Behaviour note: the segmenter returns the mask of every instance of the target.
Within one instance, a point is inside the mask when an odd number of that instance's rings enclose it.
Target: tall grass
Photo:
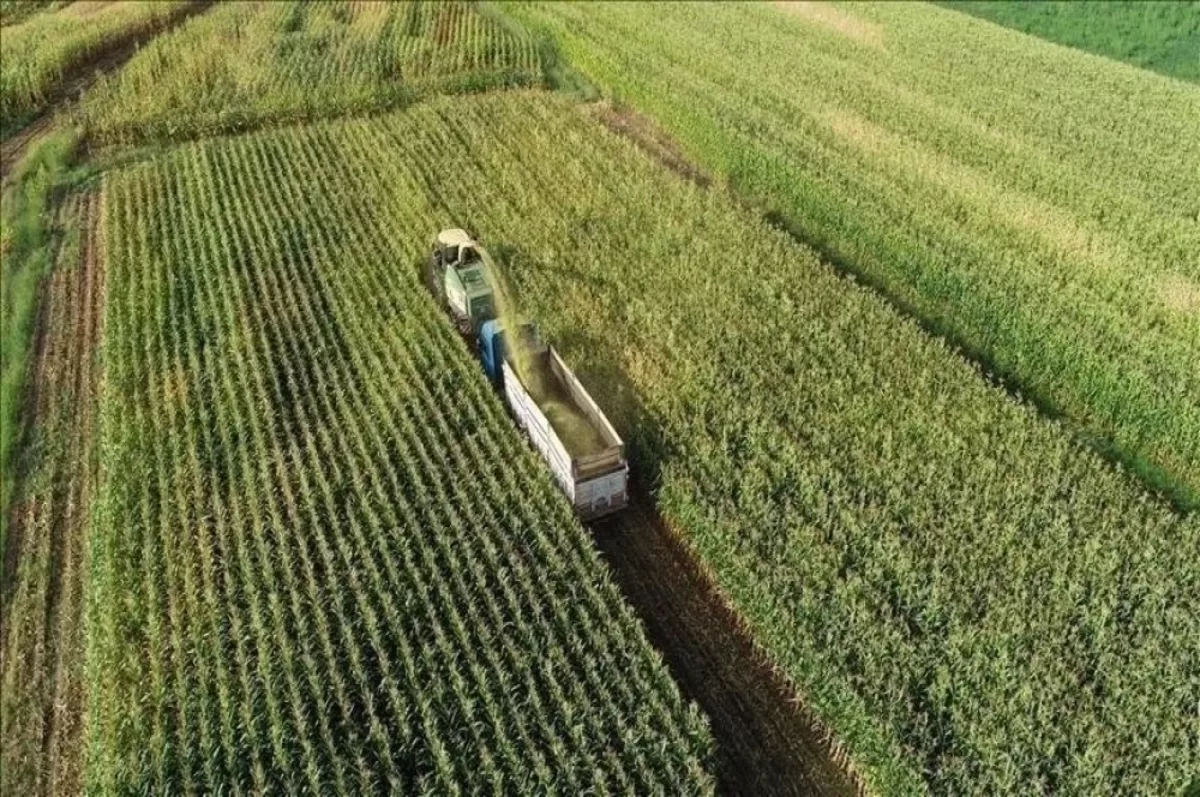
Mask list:
[[[559,96],[511,93],[425,102],[402,114],[268,134],[203,149],[210,162],[227,163],[237,151],[264,151],[263,167],[226,166],[227,179],[289,164],[298,176],[268,180],[288,200],[260,215],[229,206],[240,218],[280,219],[259,236],[262,248],[286,240],[312,260],[289,272],[336,297],[352,280],[380,274],[363,326],[350,328],[346,354],[300,313],[273,337],[281,347],[314,345],[312,356],[353,362],[362,340],[399,328],[415,348],[394,357],[448,370],[448,356],[401,320],[417,308],[393,293],[417,284],[415,264],[432,232],[456,224],[477,232],[503,268],[526,313],[542,325],[628,442],[637,479],[659,488],[660,502],[774,659],[841,739],[881,793],[1175,793],[1191,777],[1197,685],[1189,674],[1200,629],[1200,524],[1174,511],[1057,424],[992,384],[958,354],[721,193],[705,191],[663,169]],[[328,390],[349,397],[374,391],[357,380],[386,380],[382,398],[407,389],[383,359],[307,388],[297,360],[292,395],[314,403]],[[503,416],[497,396],[465,390],[456,377],[436,403],[452,408],[449,430],[481,428],[451,396]],[[184,389],[171,368],[157,370],[164,392],[200,410],[209,403],[199,371]],[[198,359],[244,340],[240,325],[226,332],[197,328]],[[262,255],[235,240],[218,261],[257,275]],[[309,413],[307,423],[282,422],[281,431],[329,426],[333,440],[351,440],[352,428]],[[176,304],[154,305],[152,326],[169,323],[191,301],[180,286]],[[478,448],[449,433],[428,450],[458,456]],[[479,458],[471,478],[491,478],[504,453]],[[331,219],[323,237],[291,202]],[[515,483],[544,485],[545,468],[537,461]],[[434,416],[418,412],[415,429],[426,428]],[[317,157],[293,155],[300,142]],[[331,447],[320,463],[340,461]],[[261,295],[251,282],[239,295]]]
[[[607,92],[650,117],[676,138],[685,153],[841,269],[867,282],[1053,416],[1069,416],[1092,443],[1187,509],[1200,503],[1200,184],[1199,87],[1093,57],[927,4],[731,4],[547,3],[505,9],[554,42],[562,56]]]
[[[104,479],[93,535],[89,606],[89,787],[94,793],[214,792],[378,794],[533,793],[709,793],[709,738],[696,709],[685,704],[545,467],[513,424],[473,357],[419,281],[415,267],[431,234],[450,221],[433,211],[411,165],[423,155],[404,145],[430,119],[401,117],[337,127],[311,125],[193,144],[109,174],[105,186],[108,261],[101,433]],[[400,194],[386,214],[370,211],[377,181],[385,173]],[[522,105],[495,105],[496,113],[521,114]]]
[[[993,385],[959,355],[719,192],[707,192],[661,168],[557,95],[512,92],[423,103],[403,113],[271,132],[186,147],[157,162],[125,170],[112,182],[104,440],[108,469],[93,584],[93,785],[102,791],[222,782],[285,790],[377,783],[389,771],[439,791],[515,781],[586,791],[595,777],[639,791],[686,790],[697,737],[624,621],[589,544],[470,356],[419,283],[416,264],[434,230],[464,224],[490,246],[529,316],[539,321],[629,443],[634,467],[769,652],[881,793],[1177,793],[1192,775],[1197,685],[1191,675],[1200,628],[1200,528],[1027,405]],[[610,757],[591,741],[631,739]],[[358,716],[384,734],[352,734]],[[111,600],[137,583],[137,602]],[[626,655],[595,658],[616,644]]]
[[[0,0],[0,26],[15,25],[40,12],[51,10],[68,2],[70,0]]]

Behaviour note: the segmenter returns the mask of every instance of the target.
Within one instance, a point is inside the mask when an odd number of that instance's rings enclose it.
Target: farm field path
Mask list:
[[[52,129],[61,112],[77,102],[81,93],[88,88],[102,75],[119,69],[153,38],[178,26],[193,16],[206,11],[214,5],[215,0],[196,0],[162,25],[156,25],[147,29],[133,30],[127,35],[114,40],[85,61],[68,69],[59,85],[52,91],[52,98],[46,109],[14,134],[0,143],[0,184],[5,184],[13,167],[30,147]]]
[[[82,620],[87,531],[97,474],[97,458],[93,434],[100,377],[96,351],[101,333],[104,286],[104,270],[99,229],[102,201],[95,192],[72,199],[64,215],[85,230],[76,246],[66,246],[56,272],[48,281],[38,323],[35,391],[30,398],[40,439],[35,475],[27,499],[17,505],[5,563],[0,668],[3,679],[3,768],[0,790],[7,794],[72,794],[81,791],[84,626]]]
[[[35,142],[39,140],[52,129],[55,117],[52,110],[38,117],[14,135],[0,143],[0,184],[7,184],[12,168],[30,148]]]
[[[593,536],[624,597],[645,625],[651,643],[660,652],[685,697],[696,702],[708,718],[716,746],[716,771],[720,793],[732,795],[856,795],[865,790],[843,767],[845,756],[831,746],[829,734],[811,716],[798,695],[757,649],[743,624],[648,498],[638,495],[624,513],[592,523]]]

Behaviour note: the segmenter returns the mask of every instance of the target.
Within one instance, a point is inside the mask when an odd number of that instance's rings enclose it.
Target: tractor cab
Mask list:
[[[483,323],[495,316],[493,290],[487,274],[486,259],[483,251],[472,237],[461,228],[443,229],[434,239],[430,256],[427,262],[426,278],[431,291],[448,310],[463,334],[475,334]]]
[[[433,243],[432,258],[437,265],[443,267],[448,266],[455,267],[480,259],[476,242],[464,229],[450,228],[441,231],[436,237]]]

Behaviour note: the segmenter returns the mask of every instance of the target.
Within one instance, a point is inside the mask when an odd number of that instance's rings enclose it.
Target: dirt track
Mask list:
[[[852,771],[847,757],[805,707],[803,701],[756,648],[742,621],[703,571],[673,528],[660,516],[649,499],[640,495],[624,514],[592,525],[593,534],[623,593],[647,627],[650,640],[661,653],[685,696],[695,701],[707,715],[716,744],[717,775],[721,792],[732,795],[865,795],[865,785]],[[714,187],[713,178],[688,160],[679,145],[651,121],[634,110],[601,102],[588,106],[588,112],[612,131],[627,138],[662,165],[704,189]]]
[[[42,432],[26,497],[13,511],[13,521],[3,599],[3,633],[0,637],[0,672],[3,678],[3,739],[0,743],[0,790],[5,794],[76,794],[82,791],[83,629],[83,596],[86,561],[86,534],[97,473],[94,429],[99,383],[97,348],[101,332],[104,274],[100,225],[102,200],[94,193],[69,200],[64,212],[64,222],[83,227],[78,249],[64,249],[40,306],[35,357],[36,393],[30,397],[34,426]]]
[[[33,142],[52,129],[57,116],[76,101],[82,92],[88,88],[102,75],[118,68],[135,55],[141,47],[156,36],[177,26],[193,15],[207,10],[216,0],[196,0],[192,4],[182,7],[178,12],[151,26],[132,30],[126,36],[113,40],[95,52],[86,60],[69,68],[49,96],[46,108],[20,130],[0,143],[0,183],[5,182],[10,171]]]
[[[587,106],[593,117],[614,132],[626,137],[665,167],[703,188],[712,186],[712,178],[688,159],[677,143],[655,125],[653,121],[628,107],[615,106],[608,102],[600,102]]]
[[[697,703],[708,717],[716,745],[717,774],[721,793],[733,795],[855,795],[863,793],[862,785],[842,768],[843,756],[833,748],[788,684],[778,676],[755,648],[739,620],[693,560],[676,534],[644,499],[639,499],[624,514],[592,524],[593,535],[624,596],[645,624],[652,644],[659,650],[685,696]]]

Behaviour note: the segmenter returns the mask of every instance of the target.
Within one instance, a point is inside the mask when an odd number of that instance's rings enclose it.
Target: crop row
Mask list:
[[[873,786],[886,793],[1170,793],[1183,787],[1195,766],[1196,646],[1200,631],[1200,526],[1147,493],[1140,482],[1004,391],[873,293],[845,278],[719,192],[702,190],[669,173],[564,100],[532,92],[429,102],[389,117],[316,126],[306,133],[324,157],[303,164],[321,195],[342,196],[344,216],[381,241],[410,241],[421,234],[409,211],[423,193],[430,218],[475,229],[505,269],[524,313],[540,321],[631,445],[636,479],[659,490],[661,504],[747,621],[763,647],[847,745]],[[283,134],[258,137],[259,146],[282,146]]]
[[[30,115],[43,109],[49,97],[59,88],[64,75],[86,61],[113,41],[137,31],[151,29],[177,14],[187,4],[182,0],[164,2],[122,2],[104,3],[78,2],[66,7],[39,11],[13,25],[4,25],[3,36],[4,53],[0,64],[0,133],[7,134]]]
[[[105,141],[189,137],[246,128],[267,121],[282,121],[359,112],[400,105],[433,91],[450,92],[540,81],[539,57],[531,39],[511,30],[495,16],[467,3],[389,2],[338,2],[288,2],[257,4],[230,4],[217,8],[173,34],[159,38],[85,100],[80,118],[92,134]]]
[[[1200,139],[1193,131],[1200,114],[1200,87],[1075,52],[929,5],[733,4],[719,6],[549,3],[510,11],[555,40],[564,57],[607,91],[653,118],[678,140],[689,155],[763,208],[777,214],[827,259],[871,282],[930,327],[968,351],[1052,412],[1066,415],[1150,482],[1189,507],[1200,497],[1200,315]]]
[[[298,131],[194,145],[107,177],[109,282],[101,426],[105,476],[92,547],[88,784],[94,791],[344,793],[583,792],[672,793],[707,791],[707,731],[695,710],[685,705],[544,469],[517,432],[461,342],[418,283],[416,262],[439,222],[414,179],[395,187],[410,199],[389,219],[363,213],[358,187],[375,167],[360,135],[330,149],[329,134]]]

